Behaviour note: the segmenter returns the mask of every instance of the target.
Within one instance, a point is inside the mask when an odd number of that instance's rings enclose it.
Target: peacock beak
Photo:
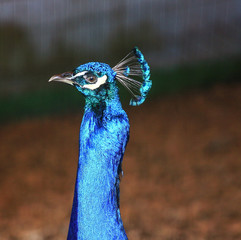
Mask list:
[[[73,72],[64,72],[64,73],[52,76],[48,81],[49,82],[54,81],[61,82],[69,84],[73,86],[77,85],[75,84],[79,85],[75,80],[73,77]]]

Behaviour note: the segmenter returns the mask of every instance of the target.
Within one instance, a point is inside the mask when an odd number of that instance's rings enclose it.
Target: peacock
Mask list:
[[[79,66],[72,72],[67,72],[57,75],[52,76],[49,81],[63,82],[74,86],[85,98],[85,104],[84,113],[80,129],[79,140],[79,158],[72,209],[67,240],[121,240],[128,239],[123,224],[120,213],[119,194],[119,189],[120,177],[122,173],[122,160],[129,137],[129,121],[126,113],[123,109],[119,98],[117,81],[121,83],[133,96],[129,104],[136,107],[144,102],[152,85],[150,78],[150,69],[143,55],[139,49],[136,47],[112,69],[108,64],[97,62],[90,62]]]

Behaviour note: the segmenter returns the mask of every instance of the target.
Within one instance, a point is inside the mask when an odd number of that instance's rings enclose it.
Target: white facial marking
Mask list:
[[[87,71],[84,71],[80,72],[70,78],[71,79],[75,79],[76,77],[83,76],[86,72],[87,74]]]
[[[107,75],[103,75],[102,77],[98,78],[97,82],[94,84],[87,84],[82,86],[83,88],[87,88],[91,90],[93,90],[99,88],[100,86],[101,85],[105,83],[107,79]]]

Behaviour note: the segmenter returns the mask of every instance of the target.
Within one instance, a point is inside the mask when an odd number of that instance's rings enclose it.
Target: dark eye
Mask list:
[[[97,76],[92,73],[87,73],[82,77],[84,78],[86,82],[91,83],[96,83],[97,81]]]

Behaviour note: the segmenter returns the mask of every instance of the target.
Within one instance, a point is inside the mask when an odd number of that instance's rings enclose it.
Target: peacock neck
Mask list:
[[[116,83],[113,83],[108,85],[108,87],[100,89],[98,93],[99,94],[94,93],[85,97],[85,112],[90,112],[90,111],[100,116],[104,116],[103,111],[106,113],[108,112],[110,114],[115,114],[116,111],[123,111],[120,100],[119,99],[118,88],[116,87]]]
[[[86,101],[85,112],[81,125],[80,131],[79,154],[79,158],[74,198],[68,236],[68,240],[80,239],[83,240],[94,240],[98,239],[107,240],[122,240],[127,238],[120,215],[119,204],[119,174],[121,170],[121,163],[129,135],[129,124],[127,116],[122,108],[118,96],[117,96],[102,102],[92,101]]]

